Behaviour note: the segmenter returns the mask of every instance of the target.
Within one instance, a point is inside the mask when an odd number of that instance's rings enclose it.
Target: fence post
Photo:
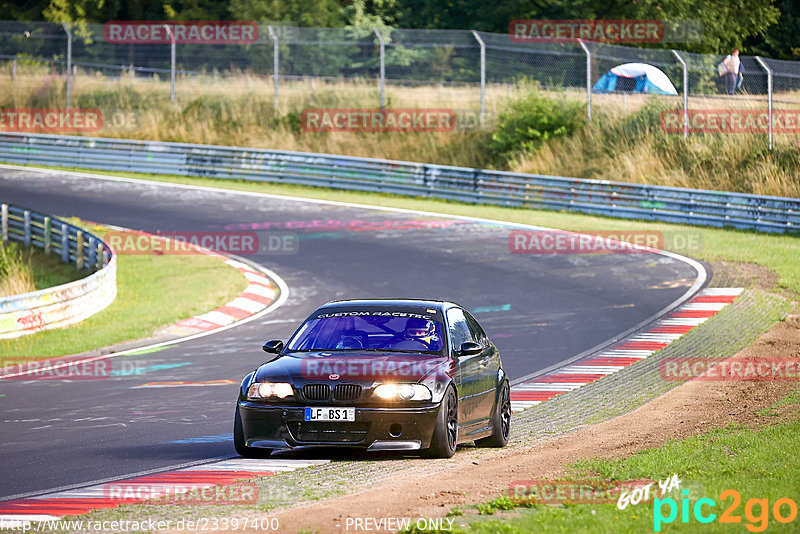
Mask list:
[[[96,240],[94,237],[90,236],[88,240],[88,250],[87,257],[88,255],[87,267],[90,269],[96,266],[97,262],[97,258],[96,253],[97,253]]]
[[[385,42],[378,28],[372,27],[373,30],[379,41],[380,47],[380,79],[379,83],[380,101],[380,106],[382,110],[385,106]]]
[[[584,51],[586,55],[586,80],[587,102],[587,114],[588,120],[590,123],[592,119],[591,100],[591,53],[589,49],[585,44],[582,39],[578,39],[578,42]]]
[[[83,231],[79,230],[76,236],[76,270],[80,270],[84,265],[83,255],[84,243]]]
[[[271,25],[267,26],[270,37],[273,41],[273,72],[274,94],[273,110],[277,113],[278,103],[278,87],[279,65],[279,42],[276,34]]]
[[[72,70],[72,66],[71,62],[72,56],[72,35],[65,21],[61,23],[67,37],[67,46],[66,87],[66,108],[69,109],[71,104],[71,92]]]
[[[174,31],[169,25],[165,24],[164,26],[170,38],[171,48],[170,52],[171,60],[170,76],[171,84],[171,102],[175,103],[176,99],[175,90],[176,68],[176,37]]]
[[[2,241],[8,241],[8,204],[3,203],[0,209],[1,216],[0,214],[2,232]]]
[[[773,150],[773,71],[763,60],[760,56],[755,56],[756,60],[763,69],[767,72],[768,82],[768,115],[769,123],[768,127],[769,145],[769,149]]]
[[[62,263],[69,263],[69,241],[68,228],[66,224],[62,223],[61,228],[61,247]]]
[[[481,123],[483,123],[485,116],[485,43],[476,31],[472,30],[473,35],[479,44],[480,48],[480,86],[481,90],[480,99],[480,115]]]
[[[51,251],[51,218],[48,216],[44,216],[44,252],[48,255]]]
[[[24,245],[27,247],[31,245],[31,214],[29,210],[25,210],[23,213],[23,219]]]
[[[17,59],[15,56],[12,62],[12,69],[11,78],[12,82],[16,80],[17,63]]]
[[[684,135],[684,139],[688,138],[688,132],[689,128],[688,121],[688,68],[687,64],[676,50],[673,49],[672,52],[681,64],[683,71],[683,105]]]

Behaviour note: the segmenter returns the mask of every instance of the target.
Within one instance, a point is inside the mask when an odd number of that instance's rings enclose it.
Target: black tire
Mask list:
[[[480,447],[503,447],[509,442],[511,416],[510,401],[510,389],[507,380],[503,385],[499,395],[493,412],[492,421],[493,433],[489,436],[476,440],[475,444]]]
[[[431,442],[430,447],[422,451],[422,456],[426,458],[450,458],[455,454],[458,438],[458,426],[457,399],[455,391],[452,387],[449,387],[443,398],[437,417],[436,425]]]
[[[236,451],[240,456],[248,458],[265,458],[271,455],[271,449],[246,446],[240,412],[238,404],[237,405],[235,415],[233,435],[234,437],[234,446]]]

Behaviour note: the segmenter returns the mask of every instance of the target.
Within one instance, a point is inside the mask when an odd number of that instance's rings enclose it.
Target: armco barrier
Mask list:
[[[0,133],[0,162],[75,167],[95,169],[276,182],[449,199],[478,203],[572,211],[608,216],[777,232],[797,231],[800,220],[800,199],[692,189],[494,171],[428,164],[321,154],[161,142],[35,134]]]
[[[1,204],[2,241],[16,241],[28,246],[37,246],[46,252],[59,255],[64,263],[73,263],[77,268],[93,272],[85,278],[69,283],[33,292],[0,298],[0,339],[14,338],[47,329],[61,327],[78,322],[102,310],[112,303],[116,296],[116,257],[111,250],[101,239],[87,231],[58,219],[8,204]]]

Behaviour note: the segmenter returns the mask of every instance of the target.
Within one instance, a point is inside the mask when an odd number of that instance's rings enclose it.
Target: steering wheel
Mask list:
[[[430,344],[422,339],[399,336],[396,340],[394,339],[387,343],[391,349],[402,350],[416,350],[420,349],[425,350],[430,350]]]
[[[364,349],[362,342],[354,336],[343,336],[337,344],[335,348],[338,349]]]

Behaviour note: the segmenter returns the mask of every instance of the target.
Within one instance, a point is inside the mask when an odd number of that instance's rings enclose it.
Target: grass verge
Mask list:
[[[775,235],[748,231],[630,220],[563,212],[469,204],[443,200],[372,193],[347,191],[295,185],[134,173],[94,171],[84,169],[49,167],[55,169],[126,177],[138,179],[282,195],[428,211],[463,216],[477,217],[584,232],[617,232],[621,241],[632,232],[661,232],[664,249],[707,261],[721,261],[760,265],[777,274],[779,286],[800,295],[800,235]]]
[[[247,281],[239,272],[218,259],[201,255],[120,255],[118,259],[117,285],[119,294],[108,308],[78,324],[65,329],[48,330],[14,339],[0,341],[0,355],[31,360],[79,353],[123,342],[152,336],[159,328],[191,316],[211,310],[233,299],[246,287]],[[101,226],[72,219],[71,222],[101,235],[110,230]]]
[[[459,517],[457,532],[481,534],[485,533],[562,532],[757,532],[797,532],[800,522],[797,516],[797,481],[800,477],[800,465],[793,454],[800,445],[800,421],[795,413],[795,420],[782,424],[767,426],[758,430],[740,425],[734,425],[682,440],[671,441],[661,447],[641,451],[625,458],[612,460],[594,459],[580,461],[570,466],[575,479],[604,481],[665,480],[677,473],[681,490],[674,489],[662,495],[658,485],[649,501],[619,509],[617,503],[545,504],[527,496],[523,498],[504,496],[474,506],[474,513],[459,509],[450,515]],[[695,510],[699,499],[707,498],[698,509],[704,517],[716,516],[706,524],[698,520]],[[778,403],[798,405],[800,401],[797,390]],[[734,523],[725,523],[720,520],[727,509]],[[669,499],[674,501],[676,515],[672,520]],[[793,505],[783,500],[776,513],[775,505],[780,499],[790,499]],[[434,532],[430,530],[410,529],[405,532]],[[782,522],[775,513],[785,520],[795,516],[790,521]],[[684,506],[688,512],[683,516]]]
[[[19,294],[47,288],[67,283],[83,277],[85,273],[77,271],[74,266],[63,264],[56,255],[46,254],[42,251],[33,247],[24,247],[17,243],[6,243],[0,242],[0,297]]]
[[[254,147],[383,158],[584,178],[592,178],[784,196],[800,196],[800,160],[796,133],[775,133],[773,150],[769,149],[766,132],[730,134],[692,133],[689,138],[663,131],[660,111],[681,109],[680,98],[651,95],[593,95],[593,120],[584,125],[585,94],[578,90],[546,90],[530,78],[511,85],[488,85],[485,96],[485,114],[480,115],[480,89],[473,84],[448,86],[390,84],[386,89],[386,108],[447,108],[455,114],[455,128],[450,131],[384,132],[313,132],[303,121],[303,109],[377,108],[379,104],[373,80],[282,80],[278,110],[273,109],[272,79],[251,74],[235,76],[197,76],[177,78],[176,102],[170,101],[170,81],[153,78],[106,77],[79,71],[70,90],[74,108],[99,109],[103,118],[100,130],[86,133],[103,137]],[[15,79],[0,96],[1,108],[62,108],[65,88],[62,79],[55,78],[44,69],[21,65]],[[713,109],[722,114],[735,110],[765,109],[764,97],[744,95],[716,100],[694,95],[689,104],[692,109]],[[799,92],[782,92],[778,100],[796,107]],[[0,77],[10,76],[10,62],[0,62]]]

